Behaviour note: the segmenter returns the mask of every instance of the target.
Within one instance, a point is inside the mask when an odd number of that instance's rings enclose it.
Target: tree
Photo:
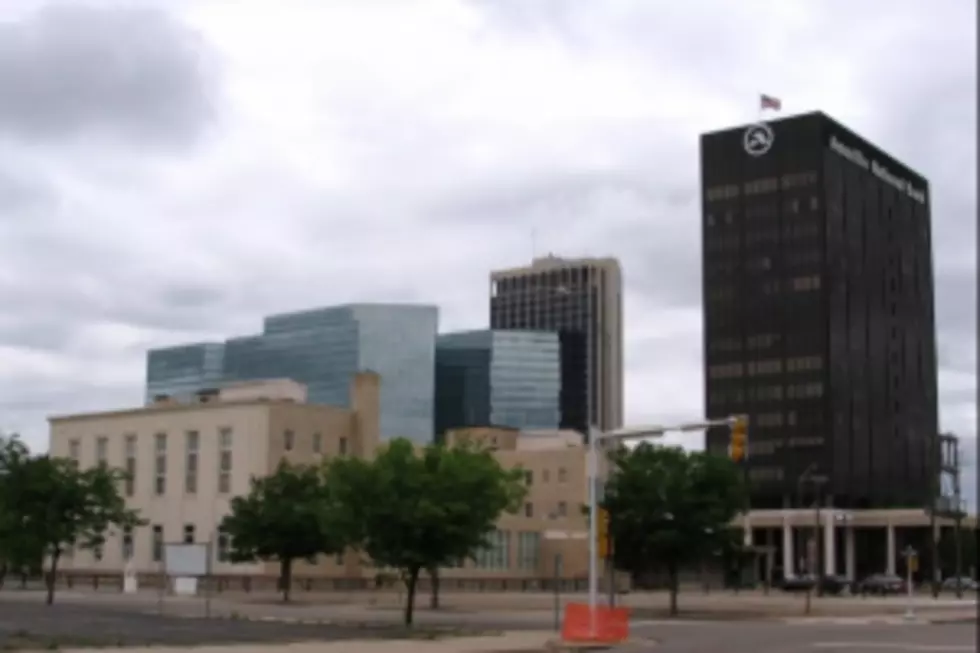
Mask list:
[[[671,596],[670,613],[677,615],[678,572],[682,566],[701,562],[708,556],[733,547],[732,521],[747,505],[747,492],[738,466],[727,458],[710,455],[704,452],[686,452],[680,448],[664,447],[644,443],[631,450],[620,448],[611,454],[612,472],[607,484],[603,505],[610,514],[610,530],[614,543],[614,559],[617,566],[636,575],[659,569],[667,572]]]
[[[359,546],[378,567],[396,570],[406,586],[405,625],[412,625],[416,585],[420,572],[450,565],[472,556],[481,548],[488,545],[488,537],[503,512],[516,512],[526,492],[523,471],[504,469],[489,451],[473,446],[448,447],[433,444],[418,452],[411,441],[400,439],[393,441],[371,461],[351,458],[337,459],[331,463],[330,477],[351,513],[347,523],[355,524]]]
[[[112,527],[125,528],[143,525],[136,512],[127,508],[118,488],[125,476],[123,472],[102,465],[84,470],[79,470],[74,461],[44,455],[34,456],[24,455],[16,458],[6,469],[8,486],[2,489],[11,493],[3,499],[8,524],[18,524],[23,541],[12,557],[21,565],[31,565],[46,557],[49,566],[46,578],[48,606],[53,603],[58,562],[65,551],[75,548],[93,549],[104,545],[106,532]],[[16,506],[13,518],[9,506]]]
[[[283,461],[272,475],[261,478],[252,478],[249,495],[232,498],[230,514],[223,519],[220,529],[231,538],[231,559],[236,562],[278,561],[280,566],[279,587],[285,602],[290,600],[293,563],[297,560],[306,560],[312,563],[320,554],[335,555],[343,552],[349,543],[348,529],[339,519],[347,513],[339,510],[318,467],[305,465],[292,465]]]
[[[5,435],[0,432],[0,588],[8,572],[17,572],[24,568],[26,560],[31,557],[32,549],[40,560],[40,548],[28,542],[23,530],[23,512],[17,504],[17,489],[23,484],[22,477],[23,462],[29,457],[29,451],[17,435]]]

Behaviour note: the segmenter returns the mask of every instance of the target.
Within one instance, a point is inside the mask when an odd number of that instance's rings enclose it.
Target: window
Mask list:
[[[547,484],[550,480],[550,470],[546,469],[542,471],[542,482]]]
[[[229,534],[220,530],[218,534],[216,556],[218,562],[228,562],[230,559],[230,551],[231,543]]]
[[[797,292],[815,290],[820,289],[821,285],[820,275],[812,275],[810,276],[792,278],[791,284],[792,290]]]
[[[200,438],[198,431],[188,431],[185,435],[185,493],[190,494],[196,494],[197,490],[199,453]]]
[[[193,544],[195,541],[195,525],[191,524],[186,524],[183,528],[183,543],[188,544]]]
[[[509,550],[510,538],[510,531],[493,530],[487,538],[487,546],[477,551],[475,557],[475,567],[485,569],[496,569],[501,570],[509,568],[510,548]]]
[[[782,359],[769,359],[767,360],[752,361],[747,364],[748,376],[775,374],[782,372]]]
[[[152,528],[152,558],[153,562],[158,562],[162,561],[163,555],[163,525],[154,525]]]
[[[287,451],[291,451],[294,446],[294,432],[291,430],[285,430],[283,435],[284,445],[284,449]]]
[[[763,349],[771,347],[779,341],[779,335],[771,333],[765,333],[747,336],[747,347],[750,349]]]
[[[559,501],[557,507],[557,517],[567,517],[567,503],[564,501]]]
[[[529,486],[533,485],[534,475],[533,477],[533,472],[529,470],[525,471],[525,482],[527,486]]]
[[[568,473],[566,468],[560,467],[558,470],[558,482],[563,483],[567,482]]]
[[[743,367],[742,363],[729,363],[709,366],[708,371],[709,378],[714,379],[738,378],[743,376]]]
[[[533,503],[528,502],[524,504],[524,513],[526,517],[533,517],[534,515],[533,507]]]
[[[520,570],[536,570],[539,563],[539,556],[541,540],[541,534],[537,532],[518,532],[518,558],[517,565]]]
[[[759,428],[774,427],[782,426],[784,418],[782,412],[775,412],[771,413],[762,413],[757,415],[752,421],[751,425]]]
[[[322,451],[322,434],[318,432],[312,434],[312,451],[317,454],[320,454]]]
[[[821,356],[806,356],[787,359],[786,364],[786,372],[811,371],[818,371],[823,369],[823,360]]]
[[[232,452],[232,429],[226,427],[219,430],[219,449],[218,472],[218,492],[224,494],[231,492]]]
[[[107,464],[108,452],[108,438],[104,436],[99,436],[96,441],[96,464],[98,465]]]
[[[787,398],[818,398],[823,396],[823,382],[812,382],[787,386],[787,390],[786,394]]]
[[[348,441],[347,437],[340,437],[338,444],[338,450],[340,455],[346,455],[348,451]]]
[[[817,436],[813,437],[793,437],[788,440],[787,446],[791,448],[804,448],[819,447],[825,445],[825,439],[822,437]]]
[[[158,496],[166,494],[167,455],[167,434],[163,433],[159,433],[155,435],[155,492]]]
[[[779,467],[755,467],[748,470],[750,480],[755,481],[779,481],[783,480],[783,469]]]
[[[69,441],[69,457],[77,467],[80,461],[80,442],[77,438]]]
[[[125,526],[122,533],[122,560],[127,561],[133,557],[133,535],[131,526]]]
[[[124,481],[124,492],[127,497],[131,497],[135,494],[136,471],[136,458],[137,454],[136,449],[136,435],[132,434],[125,435],[124,443],[125,469],[126,477]]]

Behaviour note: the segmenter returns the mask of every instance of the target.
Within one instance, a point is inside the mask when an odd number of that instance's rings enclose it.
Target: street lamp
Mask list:
[[[618,429],[604,432],[595,427],[590,427],[588,436],[587,465],[589,514],[589,597],[590,631],[594,638],[596,631],[596,611],[598,603],[598,552],[597,547],[598,523],[598,454],[601,443],[612,443],[645,438],[660,437],[670,431],[684,432],[701,431],[716,426],[734,427],[744,416],[731,416],[725,418],[694,423],[690,423],[673,426],[648,426]]]

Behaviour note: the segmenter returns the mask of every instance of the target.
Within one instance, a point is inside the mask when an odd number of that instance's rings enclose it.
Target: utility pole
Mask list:
[[[929,473],[929,522],[930,564],[931,570],[930,587],[933,598],[938,598],[940,589],[936,579],[938,574],[939,567],[938,554],[938,539],[936,535],[937,512],[939,502],[942,462],[942,436],[938,434],[930,440],[931,444],[927,461]]]

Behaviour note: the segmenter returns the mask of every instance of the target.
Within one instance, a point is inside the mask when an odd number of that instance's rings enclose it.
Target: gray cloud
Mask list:
[[[41,8],[23,20],[0,24],[0,135],[43,142],[89,133],[114,136],[169,147],[194,141],[214,111],[214,69],[201,42],[162,12],[146,7],[96,7],[77,2],[61,2]]]
[[[893,2],[888,15],[849,2],[847,25],[830,28],[840,3],[722,3],[651,9],[643,2],[468,2],[473,33],[461,33],[459,24],[422,11],[409,17],[413,29],[388,32],[382,20],[361,34],[333,3],[281,3],[288,11],[242,0],[229,21],[223,3],[202,0],[138,9],[63,3],[0,26],[0,303],[0,428],[18,427],[43,444],[45,414],[139,402],[143,350],[149,346],[210,339],[257,330],[265,313],[358,299],[438,302],[444,328],[480,327],[487,320],[487,270],[526,262],[532,251],[620,256],[627,281],[628,419],[638,422],[684,421],[701,410],[697,133],[754,118],[758,90],[780,95],[790,112],[823,108],[928,176],[933,185],[938,323],[941,347],[943,426],[967,435],[975,423],[975,224],[975,63],[963,54],[974,43],[969,3],[934,1],[927,29],[916,2]],[[210,125],[222,139],[201,138]],[[158,158],[161,146],[181,146]]]

